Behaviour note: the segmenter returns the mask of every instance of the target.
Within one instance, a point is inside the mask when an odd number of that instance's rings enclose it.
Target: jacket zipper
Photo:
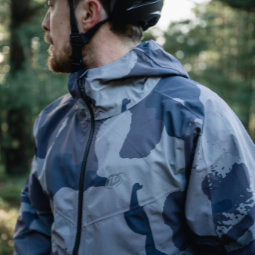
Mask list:
[[[78,206],[78,212],[77,229],[74,248],[72,253],[73,255],[77,255],[79,250],[81,236],[82,228],[83,205],[84,196],[84,194],[83,196],[85,174],[87,162],[90,150],[90,149],[93,139],[95,128],[95,122],[94,113],[91,105],[85,93],[85,91],[82,85],[82,79],[81,77],[76,81],[78,82],[78,86],[83,99],[87,106],[90,114],[91,124],[90,132],[89,134],[89,138],[86,146],[82,163],[80,176],[79,185]]]

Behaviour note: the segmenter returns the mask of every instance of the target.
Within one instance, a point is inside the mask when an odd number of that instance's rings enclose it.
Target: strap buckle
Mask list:
[[[88,39],[87,39],[85,34],[80,34],[82,33],[74,34],[74,33],[70,35],[70,41],[72,46],[74,47],[78,47],[82,48],[84,45],[88,43]]]

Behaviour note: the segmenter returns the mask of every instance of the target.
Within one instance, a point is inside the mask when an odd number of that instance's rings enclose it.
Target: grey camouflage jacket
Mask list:
[[[240,255],[255,255],[255,147],[240,121],[223,100],[210,90],[191,80],[179,62],[153,41],[149,41],[141,44],[122,58],[108,65],[71,74],[69,81],[70,94],[63,96],[44,109],[35,122],[34,133],[36,152],[33,160],[31,173],[21,195],[22,203],[14,237],[15,247],[15,254],[24,255],[50,254],[111,255],[215,255],[223,254]]]

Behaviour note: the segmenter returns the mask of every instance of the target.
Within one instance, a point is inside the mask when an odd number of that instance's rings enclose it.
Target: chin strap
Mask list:
[[[85,68],[83,63],[83,59],[82,50],[85,45],[89,43],[91,39],[100,27],[108,21],[108,19],[106,19],[96,24],[93,28],[89,30],[85,33],[79,33],[77,22],[75,17],[75,13],[74,9],[73,0],[68,0],[70,9],[70,16],[71,30],[70,41],[72,48],[72,55],[70,59],[71,63],[72,72],[76,72],[80,70]]]

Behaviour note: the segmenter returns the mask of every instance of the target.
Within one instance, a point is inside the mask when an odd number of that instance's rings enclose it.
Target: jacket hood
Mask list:
[[[88,69],[81,74],[76,72],[70,75],[68,87],[69,91],[73,98],[78,99],[79,104],[82,108],[82,101],[77,82],[79,78],[82,80],[82,84],[87,97],[90,98],[93,103],[95,114],[95,119],[104,119],[120,113],[131,108],[148,95],[155,87],[159,82],[162,77],[175,76],[181,76],[187,78],[189,78],[188,74],[178,60],[171,55],[164,51],[162,47],[153,41],[148,41],[142,43],[128,53],[123,57],[107,65],[96,68]]]

